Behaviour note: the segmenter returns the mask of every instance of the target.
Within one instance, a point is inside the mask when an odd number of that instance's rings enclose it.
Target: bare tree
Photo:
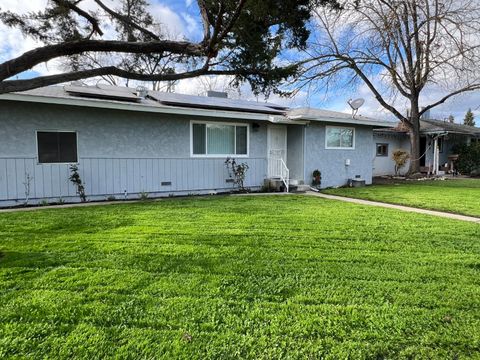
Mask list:
[[[419,172],[420,145],[419,122],[422,114],[459,94],[480,89],[480,2],[476,0],[364,0],[360,1],[346,1],[341,12],[318,8],[315,12],[317,30],[305,61],[301,81],[305,84],[320,81],[323,87],[338,81],[364,83],[382,106],[394,115],[409,129],[412,152],[409,173]],[[436,94],[440,94],[437,99],[424,104],[426,91],[434,88]],[[408,111],[398,106],[402,98]]]
[[[41,46],[0,64],[0,93],[28,90],[33,88],[93,77],[107,77],[108,81],[115,81],[115,77],[145,81],[172,81],[204,75],[234,75],[238,82],[249,81],[256,92],[272,88],[296,72],[296,66],[276,67],[275,60],[283,49],[303,49],[310,33],[306,25],[311,16],[311,11],[316,5],[335,3],[335,0],[264,0],[261,7],[253,0],[197,0],[199,22],[203,23],[203,36],[198,36],[199,41],[169,37],[156,26],[153,14],[148,13],[147,0],[116,0],[113,5],[109,0],[49,0],[45,10],[37,13],[19,14],[4,8],[0,10],[0,21],[10,27],[20,29],[24,35],[36,40]],[[60,74],[24,79],[14,79],[21,73],[54,59],[66,59],[66,71]],[[107,29],[114,30],[114,38],[104,36]]]

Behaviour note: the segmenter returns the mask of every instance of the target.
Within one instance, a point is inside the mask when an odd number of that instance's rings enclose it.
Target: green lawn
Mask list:
[[[0,358],[74,358],[93,359],[109,357],[137,359],[172,358],[195,359],[364,359],[461,359],[480,358],[480,226],[476,224],[302,196],[277,196],[189,198],[140,203],[0,214],[0,352]]]
[[[347,188],[329,189],[322,191],[329,194],[345,196],[403,205],[449,212],[480,217],[480,179],[463,179],[461,180],[429,181],[413,181],[409,183],[405,183],[388,185],[377,185],[358,188]]]

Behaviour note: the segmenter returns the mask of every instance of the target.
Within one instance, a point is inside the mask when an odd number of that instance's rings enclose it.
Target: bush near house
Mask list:
[[[457,145],[454,147],[453,151],[459,155],[457,162],[457,168],[460,173],[467,174],[480,170],[480,142],[474,142],[469,145],[465,144]]]
[[[401,169],[405,166],[407,162],[410,157],[410,155],[407,151],[400,149],[396,149],[392,154],[392,160],[394,161],[395,165],[394,169],[395,171],[395,175],[398,175],[400,170]]]

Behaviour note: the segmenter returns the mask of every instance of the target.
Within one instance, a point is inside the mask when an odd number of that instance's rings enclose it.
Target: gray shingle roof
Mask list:
[[[420,125],[420,130],[423,132],[443,132],[445,131],[451,133],[455,133],[480,136],[480,128],[461,124],[451,123],[447,121],[435,120],[428,119],[430,120],[421,120]]]
[[[210,110],[221,110],[225,112],[233,112],[231,116],[235,118],[234,114],[241,114],[235,116],[248,116],[276,122],[289,123],[306,123],[310,121],[317,121],[379,127],[395,127],[395,122],[385,121],[362,116],[353,117],[349,114],[327,110],[311,108],[304,108],[290,109],[284,106],[268,102],[259,102],[243,100],[189,95],[184,94],[149,91],[146,98],[136,97],[136,89],[100,84],[96,86],[89,86],[74,84],[62,86],[50,86],[21,92],[15,94],[33,96],[38,99],[47,98],[56,99],[55,103],[61,103],[64,98],[66,104],[76,103],[80,105],[79,101],[87,101],[94,106],[113,108],[117,107],[123,109],[136,109],[140,111],[153,111],[170,112],[182,108],[191,111],[204,112]],[[27,98],[22,101],[29,101]]]
[[[427,120],[420,120],[420,132],[424,134],[445,133],[445,132],[452,133],[460,134],[469,135],[480,137],[480,128],[454,123],[449,122],[440,120],[429,119]],[[392,132],[400,134],[408,134],[408,131],[403,127],[398,126],[401,123],[397,123],[397,126],[397,127],[389,129],[375,129],[376,132]]]
[[[373,118],[357,115],[353,118],[351,114],[328,110],[312,108],[299,108],[295,109],[288,110],[288,117],[292,119],[296,118],[301,119],[315,121],[336,122],[352,124],[356,124],[376,126],[394,127],[397,123],[395,121],[381,120]]]
[[[139,104],[155,107],[168,106],[176,106],[194,108],[215,109],[219,109],[235,111],[282,115],[287,108],[278,104],[266,103],[252,101],[200,96],[152,91],[148,91],[148,97],[144,99],[137,98],[135,89],[123,87],[117,87],[100,84],[99,86],[52,86],[39,88],[22,92],[18,94],[70,99],[87,98],[90,100],[103,101],[130,102],[136,99]]]

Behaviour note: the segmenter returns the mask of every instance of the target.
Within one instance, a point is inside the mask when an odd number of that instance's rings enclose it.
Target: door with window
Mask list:
[[[267,134],[268,160],[268,173],[269,177],[278,177],[281,170],[282,169],[278,169],[278,160],[282,159],[286,165],[287,159],[287,127],[282,125],[269,125]]]

